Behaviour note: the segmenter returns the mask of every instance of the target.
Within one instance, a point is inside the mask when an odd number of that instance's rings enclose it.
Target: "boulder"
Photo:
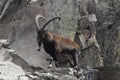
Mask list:
[[[0,42],[0,62],[11,62],[15,64],[20,66],[24,71],[28,72],[32,72],[32,69],[26,61],[16,54],[15,50],[14,50],[10,48],[9,47],[9,42],[5,39],[1,39]]]
[[[25,75],[25,73],[22,68],[11,62],[0,62],[0,80],[20,80],[18,79],[21,75]],[[30,80],[26,77],[27,78],[23,80]]]

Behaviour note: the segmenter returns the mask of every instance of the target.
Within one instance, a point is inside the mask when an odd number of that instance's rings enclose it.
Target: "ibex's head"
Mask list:
[[[59,17],[55,17],[49,20],[43,25],[41,29],[40,30],[39,21],[38,23],[39,18],[44,18],[42,19],[46,20],[45,17],[44,17],[41,15],[37,15],[35,18],[37,31],[37,40],[39,47],[38,52],[41,48],[41,45],[43,41],[43,39],[45,36],[45,34],[47,30],[45,30],[45,28],[48,24],[54,20],[58,19],[59,22],[61,18]]]
[[[38,51],[42,48],[41,47],[43,40],[44,34],[44,30],[38,30],[37,33],[37,40],[39,48]]]

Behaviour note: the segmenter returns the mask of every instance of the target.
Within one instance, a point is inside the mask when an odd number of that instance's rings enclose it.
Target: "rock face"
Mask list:
[[[10,54],[8,48],[7,51],[4,47],[0,47],[0,60],[3,61],[11,61],[16,64],[19,65],[16,63],[26,64],[22,66],[30,69],[23,69],[28,71],[32,71],[32,69],[28,66],[40,67],[45,69],[46,70],[48,66],[48,62],[46,60],[49,56],[43,49],[39,52],[37,51],[38,47],[36,39],[36,32],[34,18],[37,14],[40,14],[44,16],[48,19],[50,19],[56,16],[58,16],[62,17],[62,19],[59,24],[58,22],[57,24],[54,22],[49,25],[49,27],[45,28],[52,32],[59,34],[73,40],[76,27],[77,27],[77,21],[80,17],[79,13],[78,12],[78,8],[77,3],[82,0],[40,0],[36,1],[32,0],[1,0],[0,3],[0,39],[8,39],[10,43],[10,47],[16,51],[16,54]],[[82,53],[82,58],[80,58],[80,65],[83,65],[91,68],[105,66],[105,68],[108,66],[115,66],[116,64],[120,64],[120,4],[119,6],[120,0],[98,0],[98,5],[97,17],[98,21],[97,28],[97,39],[99,43],[100,47],[102,51],[101,53],[98,52],[95,47],[92,47],[83,52]],[[39,21],[42,25],[44,22]],[[12,60],[11,56],[15,57]],[[101,80],[105,80],[102,77]],[[113,79],[115,80],[119,79],[118,77],[117,79]],[[4,56],[8,56],[7,58]]]
[[[39,66],[45,68],[47,68],[48,62],[46,62],[46,58],[49,57],[43,50],[40,52],[37,51],[38,47],[36,40],[36,32],[34,18],[37,15],[35,14],[40,14],[44,16],[48,19],[52,18],[56,16],[61,16],[62,18],[61,22],[58,24],[52,24],[47,27],[47,29],[55,33],[57,33],[67,37],[71,39],[73,39],[73,37],[75,30],[74,28],[77,27],[76,24],[77,19],[78,17],[77,12],[76,10],[77,8],[75,6],[76,2],[72,1],[63,1],[61,0],[57,1],[53,1],[43,0],[45,1],[39,0],[38,2],[27,4],[28,3],[24,0],[13,0],[12,2],[11,0],[11,5],[9,5],[9,7],[6,11],[2,19],[1,20],[1,25],[0,23],[1,28],[0,38],[9,38],[9,40],[11,48],[15,49],[16,50],[18,55],[25,59],[30,65],[35,66]],[[70,17],[72,16],[76,16],[75,19],[72,19],[75,17]],[[67,32],[67,34],[63,35],[63,34]],[[72,5],[70,9],[69,6],[71,5]],[[8,14],[7,13],[7,12],[12,12]],[[65,9],[69,11],[67,11],[63,10]],[[67,29],[68,25],[70,27]],[[16,7],[15,9],[12,7]],[[76,21],[71,21],[74,20],[75,20]],[[61,7],[62,5],[62,9]],[[58,12],[59,10],[59,14]],[[7,24],[6,22],[7,20]],[[4,30],[4,34],[3,32]],[[55,8],[57,9],[54,9]]]
[[[13,65],[13,64],[17,65],[23,68],[24,71],[26,71],[26,72],[32,72],[33,71],[32,68],[28,65],[28,63],[23,59],[15,53],[15,50],[9,48],[9,42],[6,40],[5,39],[0,40],[0,63],[3,63],[4,64],[3,62],[6,62],[5,64],[5,66],[8,66],[9,65],[9,63],[7,63],[7,62],[12,62],[12,63],[10,63],[10,65]],[[14,63],[12,64],[12,63]]]
[[[107,5],[101,6],[103,5],[100,5],[100,9],[101,13],[100,12],[98,18],[99,22],[98,29],[97,28],[98,34],[97,33],[98,41],[99,41],[102,51],[102,53],[104,65],[113,65],[117,63],[118,65],[120,61],[120,55],[119,57],[120,51],[119,52],[120,40],[120,19],[119,14],[118,16],[120,10],[119,10],[118,6],[119,7],[118,3],[120,2],[119,0],[115,0],[111,1],[106,1],[103,3]],[[98,2],[101,4],[104,2],[100,1]],[[102,17],[100,16],[101,14],[102,16]]]
[[[120,65],[116,65],[114,66],[110,66],[100,67],[98,68],[99,76],[100,80],[120,80],[120,75],[119,77],[120,73]]]
[[[25,75],[25,71],[31,71],[32,73],[32,70],[30,66],[21,58],[16,54],[15,55],[15,51],[14,50],[9,48],[8,45],[9,47],[9,42],[7,40],[3,39],[1,40],[0,41],[0,80],[18,80],[19,76],[21,75]],[[30,80],[26,77],[27,78],[23,80]]]
[[[77,1],[72,0],[68,1],[64,0],[53,1],[43,0],[45,1],[40,0],[37,2],[30,2],[28,5],[28,2],[24,0],[13,0],[9,6],[8,9],[7,8],[3,17],[2,16],[0,27],[1,25],[0,34],[0,38],[8,38],[10,43],[11,48],[15,49],[17,52],[17,54],[30,64],[32,66],[39,66],[43,68],[47,68],[48,63],[46,60],[47,56],[48,57],[50,56],[43,51],[45,50],[41,50],[40,52],[37,51],[38,47],[36,40],[36,32],[34,18],[37,14],[40,14],[44,16],[48,19],[58,16],[62,17],[62,20],[57,24],[54,22],[47,27],[48,30],[55,33],[60,34],[72,40],[73,40],[77,25],[77,20],[78,20],[80,15],[79,14],[78,12]],[[88,53],[89,51],[86,52],[83,58],[83,62],[84,62],[85,65],[94,67],[100,64],[98,59],[99,55],[96,59],[93,54],[94,50],[90,51],[92,52]],[[88,62],[92,59],[93,62]],[[94,62],[95,60],[97,62]],[[82,64],[84,64],[83,63],[79,63]],[[7,13],[10,12],[9,14]],[[17,8],[14,8],[15,7]],[[91,55],[88,55],[89,54]]]
[[[21,75],[25,75],[25,72],[18,66],[10,62],[3,62],[5,63],[0,63],[0,79],[3,80],[18,80],[19,76]],[[27,78],[23,80],[30,80],[26,77]]]
[[[0,37],[4,39],[9,38],[10,45],[15,51],[16,49],[16,53],[29,63],[32,66],[40,66],[44,68],[47,68],[46,55],[44,51],[43,50],[40,52],[37,51],[38,47],[36,40],[36,32],[34,20],[35,15],[41,13],[41,14],[43,13],[44,15],[43,6],[41,7],[39,7],[40,2],[37,4],[33,3],[29,4],[32,6],[28,7],[26,6],[30,6],[24,3],[28,3],[24,0],[15,0],[11,2],[11,6],[10,4],[8,9],[7,9],[5,14],[4,15],[3,19],[1,19],[1,25],[0,23],[1,28],[0,30],[1,34],[0,32]],[[9,12],[10,10],[11,14],[7,14],[7,12]],[[6,34],[2,33],[5,32]],[[17,8],[12,8],[15,7]],[[6,22],[7,19],[7,24]],[[4,18],[5,17],[7,18]]]

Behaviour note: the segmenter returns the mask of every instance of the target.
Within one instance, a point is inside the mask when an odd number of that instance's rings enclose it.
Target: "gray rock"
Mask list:
[[[13,63],[9,62],[2,62],[4,63],[0,62],[0,80],[18,80],[18,77],[22,75],[25,75],[25,72],[22,70],[23,69]],[[23,80],[30,80],[26,78],[26,79]]]
[[[23,68],[24,71],[28,72],[32,72],[32,69],[26,61],[16,54],[15,50],[12,49],[7,46],[9,46],[9,42],[6,40],[0,39],[0,47],[1,45],[0,52],[0,62],[12,62],[17,65],[18,65]]]
[[[120,65],[116,65],[112,66],[107,66],[99,67],[97,68],[99,73],[99,76],[100,80],[120,80],[120,75],[119,77],[120,73]]]

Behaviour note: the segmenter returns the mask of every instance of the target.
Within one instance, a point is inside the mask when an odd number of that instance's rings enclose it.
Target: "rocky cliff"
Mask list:
[[[17,55],[24,60],[27,64],[28,65],[36,67],[40,67],[46,70],[48,66],[48,61],[47,63],[46,58],[49,58],[49,56],[43,49],[39,52],[37,51],[38,47],[36,39],[35,17],[38,13],[46,17],[46,19],[50,19],[56,16],[58,16],[62,17],[62,20],[58,23],[57,24],[53,22],[53,23],[48,26],[47,29],[52,32],[59,34],[72,40],[74,39],[75,32],[77,27],[77,21],[80,17],[79,11],[78,8],[78,4],[80,0],[1,0],[0,3],[0,39],[8,39],[11,48],[15,50]],[[119,6],[120,0],[105,0],[107,1],[102,0],[98,0],[98,11],[96,12],[98,21],[97,26],[97,36],[96,36],[102,52],[101,53],[97,51],[95,47],[92,47],[82,52],[82,59],[80,59],[80,64],[90,68],[96,68],[100,70],[100,74],[104,73],[104,71],[107,75],[109,69],[113,69],[114,71],[111,71],[111,73],[115,73],[114,72],[116,68],[115,66],[120,64],[120,4]],[[119,80],[120,78],[109,77],[114,75],[110,73],[107,78],[108,79],[103,79],[103,75],[101,80]],[[119,73],[113,76],[117,76],[120,72],[116,72]],[[45,22],[40,22],[41,24]],[[21,62],[20,60],[19,63]]]

